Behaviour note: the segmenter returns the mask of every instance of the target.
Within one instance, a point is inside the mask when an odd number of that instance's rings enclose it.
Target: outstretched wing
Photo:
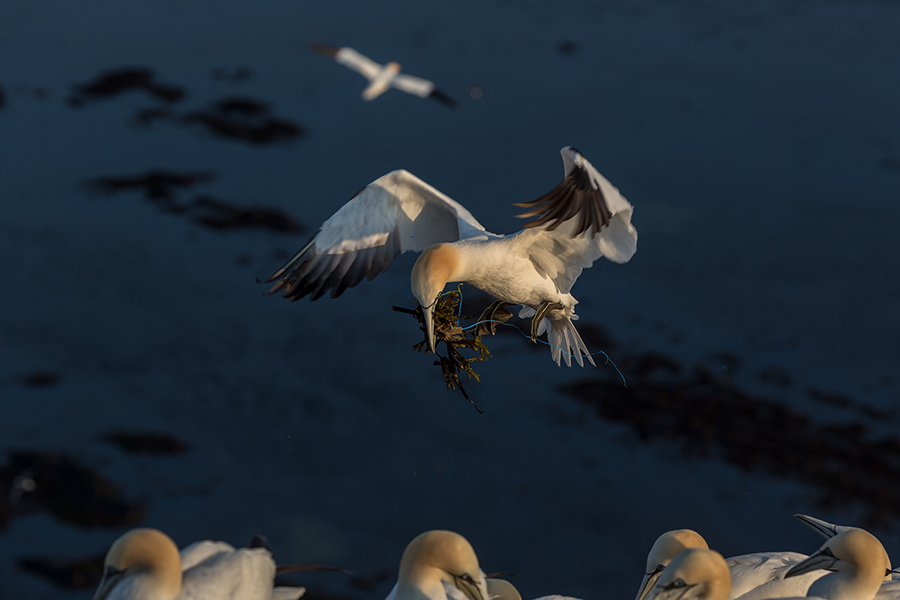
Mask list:
[[[268,294],[283,290],[283,296],[293,301],[309,295],[311,300],[319,299],[330,287],[332,297],[337,297],[347,288],[357,286],[365,276],[370,280],[386,270],[398,254],[409,251],[419,252],[434,244],[489,234],[477,220],[461,205],[402,168],[384,175],[361,190],[322,225],[316,235],[280,269],[266,281],[275,282]]]
[[[363,55],[351,48],[347,47],[333,47],[314,43],[310,43],[309,47],[311,50],[332,58],[337,62],[359,73],[369,80],[373,79],[383,68],[381,65]]]
[[[553,280],[561,293],[568,293],[584,268],[589,268],[601,255],[616,263],[626,263],[636,252],[637,231],[631,223],[633,207],[603,175],[573,147],[564,147],[561,152],[565,167],[565,178],[555,189],[535,201],[515,204],[533,209],[518,216],[522,218],[538,217],[525,225],[525,229],[517,234],[517,242],[526,246],[533,264],[539,273]]]
[[[394,76],[391,82],[394,87],[404,92],[424,98],[431,98],[439,101],[455,109],[459,105],[453,98],[435,87],[433,82],[401,73]]]

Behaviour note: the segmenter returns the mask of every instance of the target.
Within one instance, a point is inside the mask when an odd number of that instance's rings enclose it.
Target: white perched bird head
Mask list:
[[[690,529],[680,529],[663,533],[657,538],[648,554],[645,574],[638,591],[635,600],[643,600],[654,587],[663,571],[675,557],[687,548],[697,548],[708,549],[708,544],[700,534]]]
[[[124,534],[113,543],[105,558],[103,577],[93,600],[104,600],[119,586],[130,585],[132,592],[129,597],[153,599],[169,599],[177,596],[181,587],[181,562],[177,546],[171,538],[159,530],[146,528],[132,530]]]
[[[488,600],[485,580],[479,566],[478,559],[471,545],[463,536],[451,531],[437,530],[423,533],[412,540],[404,552],[401,561],[398,578],[398,597],[412,596],[421,597],[422,592],[427,597],[441,597],[444,582],[457,588],[470,600]]]
[[[428,248],[420,255],[413,268],[411,276],[411,290],[423,310],[427,333],[431,350],[435,353],[434,310],[438,297],[448,282],[453,281],[460,265],[460,256],[456,248],[450,244],[437,244]]]
[[[806,559],[795,565],[785,574],[785,578],[791,577],[821,569],[850,574],[861,584],[872,586],[872,597],[876,593],[885,577],[885,565],[888,560],[886,552],[878,539],[867,531],[856,528],[848,528],[825,542],[818,551],[812,554]]]
[[[731,576],[730,571],[723,557],[716,551],[700,548],[690,548],[681,552],[663,571],[656,585],[646,600],[727,600],[731,590]]]

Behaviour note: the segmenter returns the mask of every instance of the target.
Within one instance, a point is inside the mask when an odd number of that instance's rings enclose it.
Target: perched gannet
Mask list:
[[[729,598],[731,583],[731,574],[724,558],[717,551],[701,548],[688,548],[679,553],[661,573],[656,585],[647,596],[647,600],[725,600]]]
[[[730,600],[761,600],[791,596],[804,596],[810,584],[825,573],[812,573],[786,582],[783,576],[789,568],[807,558],[806,555],[794,552],[762,552],[735,556],[725,560],[731,576]],[[648,555],[645,574],[635,600],[643,600],[652,589],[667,565],[684,550],[689,548],[708,549],[708,544],[702,536],[693,530],[683,529],[664,533],[655,542]]]
[[[826,541],[819,550],[790,568],[784,575],[785,580],[820,570],[827,571],[810,585],[807,592],[799,596],[792,596],[788,590],[782,595],[766,596],[770,598],[822,598],[826,600],[872,600],[878,592],[884,578],[883,561],[884,551],[879,541],[865,530],[849,528]],[[724,600],[735,595],[731,586],[732,572],[724,559],[716,552],[699,548],[691,548],[679,554],[662,573],[656,586],[646,600]]]
[[[503,236],[488,232],[463,206],[403,169],[391,172],[370,183],[321,225],[316,235],[267,281],[276,281],[268,293],[283,290],[283,296],[294,301],[307,295],[314,301],[330,289],[332,298],[387,269],[397,254],[410,251],[423,252],[412,269],[411,290],[423,308],[430,348],[435,350],[434,306],[446,283],[465,282],[497,298],[481,319],[489,319],[506,304],[523,304],[522,317],[533,315],[531,333],[533,340],[547,330],[553,360],[559,365],[562,357],[570,367],[572,355],[583,367],[583,355],[595,364],[574,326],[576,299],[569,293],[580,273],[602,255],[615,263],[626,263],[636,251],[637,232],[631,223],[633,206],[572,146],[561,149],[566,178],[549,193],[532,202],[517,205],[532,208],[519,217],[537,217],[517,233]]]
[[[708,544],[701,535],[691,529],[680,529],[663,533],[657,538],[648,554],[645,572],[635,600],[643,600],[654,587],[662,572],[673,559],[684,550],[690,548],[697,548],[708,549]]]
[[[199,542],[186,547],[180,554],[176,545],[167,535],[155,529],[143,528],[129,531],[115,541],[106,555],[103,576],[93,600],[296,600],[306,592],[304,588],[273,587],[276,566],[270,552],[263,548],[247,548],[237,549],[223,542]]]
[[[423,533],[412,540],[403,553],[400,564],[397,582],[385,600],[488,600],[486,579],[479,566],[477,557],[471,545],[462,535],[449,531],[436,530]]]
[[[812,571],[824,569],[831,572],[815,581],[809,588],[807,596],[817,596],[831,600],[872,600],[878,592],[885,578],[884,561],[886,553],[881,543],[867,531],[856,528],[848,528],[826,541],[819,550],[793,567],[785,575],[786,579]]]
[[[802,514],[796,514],[793,516],[827,539],[829,539],[845,531],[856,529],[856,527],[836,525],[817,518]],[[885,567],[885,573],[884,577],[885,581],[892,581],[891,561],[885,549],[881,546],[883,553],[882,559]]]
[[[456,107],[457,103],[454,99],[436,88],[434,82],[400,73],[401,66],[397,62],[392,62],[382,65],[375,62],[349,47],[333,47],[313,43],[308,46],[314,51],[332,58],[337,62],[361,74],[370,82],[367,88],[362,92],[362,98],[367,101],[372,100],[385,92],[392,87],[419,97],[436,99],[452,107]]]

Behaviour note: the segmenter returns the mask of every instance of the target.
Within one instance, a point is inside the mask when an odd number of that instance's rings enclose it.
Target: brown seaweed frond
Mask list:
[[[482,412],[467,393],[460,380],[459,376],[462,371],[479,382],[479,376],[470,365],[474,362],[483,361],[491,357],[487,348],[481,340],[483,330],[477,327],[463,328],[461,322],[472,317],[461,316],[459,307],[462,297],[461,289],[441,293],[437,300],[434,309],[434,328],[436,345],[443,341],[447,349],[447,356],[435,355],[439,358],[433,363],[441,367],[443,377],[449,390],[458,388],[465,398],[471,402],[478,412]],[[393,310],[415,315],[425,339],[412,347],[417,351],[427,354],[431,351],[429,347],[425,322],[421,306],[411,309],[394,306]],[[460,350],[471,350],[477,354],[466,358]]]

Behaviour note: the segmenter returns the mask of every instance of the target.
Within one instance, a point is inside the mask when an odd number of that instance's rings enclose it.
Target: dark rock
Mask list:
[[[0,529],[4,529],[11,517],[42,511],[49,512],[62,521],[82,527],[103,527],[118,528],[133,525],[143,520],[145,516],[145,509],[138,504],[127,501],[117,486],[92,469],[78,464],[76,460],[68,456],[51,452],[42,453],[18,451],[9,451],[9,462],[0,468]]]
[[[16,560],[19,569],[46,579],[61,588],[71,591],[77,591],[97,588],[99,584],[103,573],[105,554],[77,559],[70,559],[50,557],[23,557]]]
[[[103,73],[88,83],[75,86],[76,91],[67,101],[72,106],[80,106],[89,101],[111,98],[125,92],[135,90],[141,90],[164,102],[172,103],[180,101],[185,95],[183,88],[175,86],[156,83],[152,69],[141,67],[117,69]]]
[[[189,450],[190,445],[183,441],[169,434],[144,432],[132,432],[120,430],[101,435],[102,440],[116,446],[127,453],[132,454],[147,454],[161,456],[174,456],[182,454]]]
[[[30,387],[49,387],[57,385],[62,381],[63,377],[60,373],[48,371],[35,371],[20,378],[20,382],[23,386]]]

